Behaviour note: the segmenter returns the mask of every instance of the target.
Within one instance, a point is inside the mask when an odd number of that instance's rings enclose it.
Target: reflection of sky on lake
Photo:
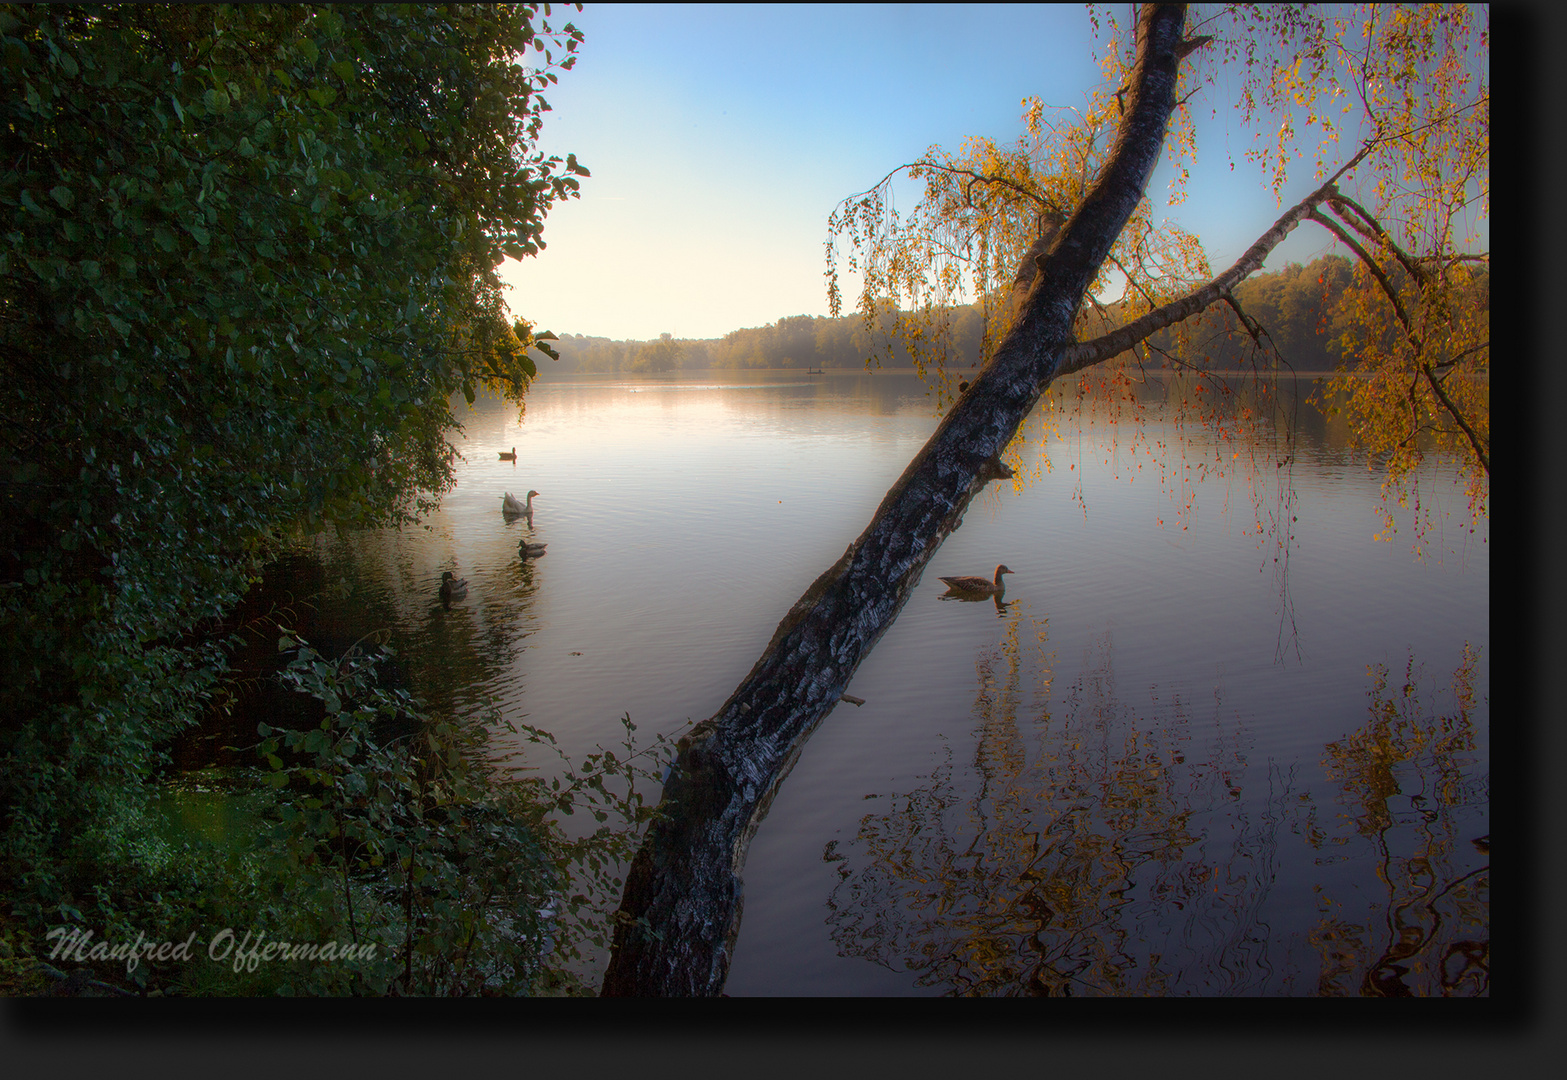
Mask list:
[[[1214,458],[1211,433],[1152,419],[1139,439],[1090,412],[1027,425],[1024,464],[1048,444],[1052,466],[1020,491],[992,484],[929,564],[919,589],[848,687],[865,705],[841,705],[812,738],[757,834],[744,873],[746,904],[729,993],[938,993],[951,988],[929,964],[916,973],[878,953],[841,949],[845,927],[859,926],[852,896],[907,895],[885,862],[898,829],[968,815],[942,827],[953,841],[997,843],[997,828],[1058,840],[1067,835],[1041,779],[1078,767],[1070,748],[1097,731],[1101,776],[1132,776],[1129,741],[1167,759],[1169,814],[1192,810],[1192,874],[1272,859],[1269,888],[1235,891],[1249,923],[1205,922],[1187,982],[1173,976],[1168,991],[1307,992],[1323,947],[1300,945],[1318,923],[1316,883],[1353,891],[1376,877],[1363,840],[1310,854],[1293,838],[1310,805],[1325,836],[1353,837],[1327,752],[1365,729],[1373,664],[1401,673],[1413,655],[1438,691],[1461,662],[1465,641],[1479,650],[1465,784],[1488,775],[1489,545],[1449,522],[1417,561],[1405,533],[1381,544],[1377,477],[1346,457],[1329,427],[1300,440],[1290,505],[1269,488],[1255,505],[1242,459],[1221,474],[1187,475],[1179,466]],[[671,733],[712,713],[751,667],[787,609],[865,527],[885,493],[936,425],[923,386],[911,375],[766,373],[676,376],[657,384],[581,376],[542,378],[529,393],[525,417],[490,399],[465,414],[457,485],[424,527],[354,541],[395,616],[421,692],[458,711],[480,713],[490,701],[509,718],[550,730],[573,759],[616,741],[623,712],[645,729]],[[938,603],[941,575],[990,573],[1008,564],[1007,605]],[[1000,815],[979,793],[1001,782],[979,764],[1004,746],[1016,805]],[[1257,933],[1297,942],[1241,960],[1213,954],[1232,933]],[[968,940],[969,924],[930,936],[905,919],[886,947]],[[469,599],[446,610],[431,600],[444,568],[470,580]],[[1296,519],[1287,555],[1258,527],[1258,509]],[[534,521],[502,519],[501,494],[538,490]],[[1422,495],[1462,513],[1463,493],[1431,468]],[[1484,832],[1485,799],[1468,799],[1455,843]],[[1144,868],[1143,887],[1190,888],[1193,880]],[[520,538],[549,544],[546,557],[523,564],[515,552]],[[1138,919],[1188,918],[1140,897]],[[1436,768],[1421,748],[1402,783]],[[1173,746],[1207,748],[1173,764]],[[1300,969],[1263,977],[1259,963]],[[517,464],[497,459],[515,445]]]

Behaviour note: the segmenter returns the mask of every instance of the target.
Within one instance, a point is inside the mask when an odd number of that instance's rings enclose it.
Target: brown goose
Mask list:
[[[516,449],[514,446],[510,453],[500,452],[498,454],[499,459],[505,461],[517,461]]]
[[[452,571],[443,571],[440,588],[440,595],[443,600],[449,601],[461,599],[467,595],[468,587],[467,579],[457,579]]]
[[[981,576],[959,576],[938,578],[953,592],[980,595],[993,595],[999,597],[1004,593],[1005,587],[1001,576],[1014,572],[1004,565],[997,565],[993,582]]]

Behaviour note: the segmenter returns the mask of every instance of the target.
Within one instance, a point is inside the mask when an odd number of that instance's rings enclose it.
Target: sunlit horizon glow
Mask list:
[[[502,266],[511,311],[540,329],[621,339],[714,338],[789,315],[828,315],[823,245],[832,208],[935,145],[954,150],[970,134],[1012,143],[1024,132],[1022,100],[1031,94],[1051,105],[1079,105],[1099,78],[1096,39],[1085,7],[1049,5],[704,6],[591,4],[563,15],[586,33],[578,62],[550,91],[540,150],[563,157],[574,152],[593,175],[582,181],[581,198],[551,208],[540,256]],[[1200,235],[1215,271],[1236,259],[1279,215],[1279,205],[1261,172],[1243,158],[1251,137],[1206,87],[1193,105],[1201,141],[1183,205],[1167,207],[1171,168],[1163,162],[1149,186],[1156,213]],[[1324,231],[1301,228],[1271,255],[1267,268],[1308,261],[1334,248]],[[1311,162],[1301,160],[1283,194],[1286,205],[1313,186]],[[852,313],[855,296],[846,288],[843,314]],[[980,60],[967,58],[982,39]]]

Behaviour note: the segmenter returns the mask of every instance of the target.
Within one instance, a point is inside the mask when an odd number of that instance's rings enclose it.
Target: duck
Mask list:
[[[519,543],[519,553],[524,560],[544,556],[547,545],[542,543],[530,543],[525,540]]]
[[[503,496],[503,514],[510,516],[526,516],[531,518],[533,512],[532,499],[539,494],[536,490],[529,490],[526,495],[526,506],[508,491]]]
[[[502,452],[498,454],[499,459],[505,461],[517,461],[516,447],[513,447],[510,453]]]
[[[466,596],[468,589],[468,582],[464,579],[457,579],[452,571],[443,571],[440,589],[440,595],[443,600],[448,601],[460,599]]]
[[[976,595],[989,595],[1000,597],[1004,592],[1005,587],[1001,577],[1005,574],[1015,573],[1004,565],[997,565],[993,581],[980,576],[966,576],[940,577],[939,580],[946,584],[949,590],[956,593],[964,593]]]

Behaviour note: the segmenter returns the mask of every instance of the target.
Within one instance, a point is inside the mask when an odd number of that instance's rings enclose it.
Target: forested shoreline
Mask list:
[[[542,363],[541,373],[593,373],[638,376],[678,371],[773,369],[917,368],[921,365],[892,331],[890,313],[870,327],[860,314],[839,317],[787,316],[761,327],[737,329],[714,339],[677,339],[668,334],[647,342],[562,332],[556,345],[560,360]],[[1279,270],[1253,275],[1234,290],[1238,306],[1265,331],[1262,367],[1279,362],[1298,372],[1328,372],[1347,362],[1342,343],[1346,327],[1339,301],[1349,290],[1354,266],[1344,256],[1325,255],[1307,264],[1289,263]],[[1232,308],[1223,305],[1152,337],[1138,357],[1151,367],[1167,366],[1172,358],[1208,371],[1249,370],[1258,362],[1257,345]],[[986,351],[984,309],[976,304],[943,311],[951,348],[946,367],[959,371],[976,370]],[[1111,303],[1099,313],[1105,330],[1118,325],[1119,303]],[[1483,307],[1488,307],[1488,273],[1477,274]]]

